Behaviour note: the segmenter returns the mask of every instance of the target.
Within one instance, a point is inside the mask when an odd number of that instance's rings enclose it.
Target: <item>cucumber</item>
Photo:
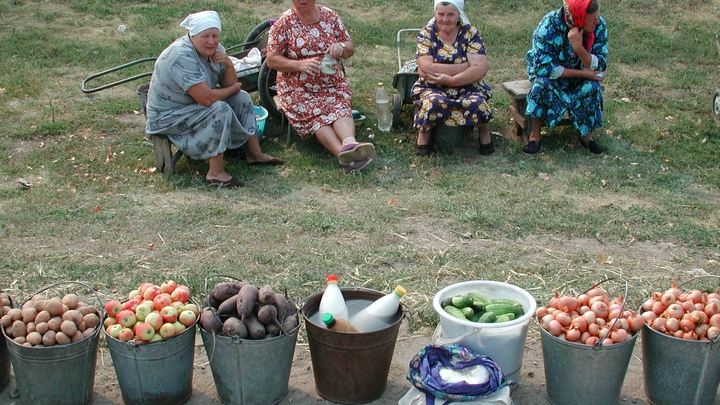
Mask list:
[[[481,313],[485,312],[485,305],[475,301],[471,307],[475,313]]]
[[[517,311],[517,306],[509,304],[490,304],[485,307],[485,311],[494,313],[497,317],[505,314],[511,313],[515,314],[516,309]]]
[[[462,308],[461,310],[464,316],[469,319],[473,314],[474,316],[474,310],[471,308],[473,307],[464,307],[466,308]]]
[[[493,304],[504,304],[520,306],[521,308],[522,304],[514,300],[508,299],[493,299],[491,300]]]
[[[486,312],[476,321],[479,323],[491,323],[495,322],[496,317],[495,313],[491,312]]]
[[[514,314],[510,313],[509,314],[505,314],[497,317],[494,323],[498,323],[507,322],[511,320],[513,319],[509,316],[512,315],[514,319]]]
[[[461,310],[451,305],[449,305],[444,308],[443,308],[445,312],[459,319],[466,320],[468,320],[467,319]]]
[[[443,299],[440,304],[442,309],[449,305],[452,305],[452,297],[450,297]]]
[[[481,294],[474,292],[470,292],[469,291],[468,296],[473,299],[474,302],[478,302],[484,305],[488,305],[492,303],[491,299],[488,298]]]
[[[471,298],[466,294],[459,294],[452,297],[452,305],[457,308],[460,309],[472,306],[473,304],[473,299]]]
[[[470,321],[473,322],[477,322],[484,313],[485,312],[476,312],[471,316],[466,319]]]

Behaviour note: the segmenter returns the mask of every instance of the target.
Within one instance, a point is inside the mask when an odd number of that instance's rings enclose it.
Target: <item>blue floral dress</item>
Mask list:
[[[583,69],[581,60],[575,53],[567,37],[569,29],[565,21],[564,9],[560,8],[545,15],[533,33],[531,49],[526,53],[528,74],[532,85],[527,97],[526,115],[542,120],[550,130],[560,122],[566,112],[583,137],[594,129],[604,126],[603,113],[603,99],[601,82],[576,78],[559,78],[563,68]],[[595,40],[589,52],[597,57],[597,66],[592,69],[604,72],[607,66],[608,40],[606,21],[601,16],[595,30]]]
[[[492,96],[492,89],[483,81],[460,87],[450,87],[427,83],[424,78],[419,78],[412,88],[411,92],[413,103],[419,107],[414,119],[414,127],[423,131],[428,131],[433,125],[460,126],[470,126],[488,122],[493,118],[488,101]],[[435,63],[466,63],[468,54],[485,54],[484,43],[479,31],[473,26],[469,24],[461,26],[456,39],[452,44],[444,44],[437,35],[434,23],[423,28],[418,35],[416,58],[423,56],[432,56]]]
[[[225,71],[225,66],[201,58],[191,42],[188,34],[177,40],[162,52],[156,61],[148,93],[146,134],[163,134],[185,154],[192,159],[200,160],[216,156],[228,149],[240,148],[256,131],[256,124],[252,99],[246,91],[242,91],[221,101],[217,101],[207,107],[200,104],[187,92],[190,87],[203,82],[213,89],[220,81]],[[218,49],[224,51],[223,47],[219,45]]]

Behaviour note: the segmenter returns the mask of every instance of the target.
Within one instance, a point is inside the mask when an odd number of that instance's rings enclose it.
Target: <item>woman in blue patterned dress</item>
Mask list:
[[[262,153],[257,136],[253,103],[248,93],[242,90],[233,63],[220,44],[221,22],[216,11],[202,11],[188,16],[180,25],[188,29],[188,34],[178,39],[161,53],[155,64],[148,94],[146,134],[163,134],[187,156],[195,160],[208,159],[208,171],[205,177],[208,184],[229,188],[243,186],[242,182],[225,171],[223,155],[226,150],[246,145],[247,149],[246,161],[251,165],[282,165],[284,161]]]
[[[435,125],[458,126],[478,126],[480,154],[490,155],[494,150],[487,123],[493,118],[488,102],[492,95],[491,89],[483,80],[488,70],[484,44],[479,31],[470,23],[464,12],[464,0],[434,0],[434,18],[419,32],[416,58],[420,77],[411,90],[413,102],[419,107],[414,119],[414,125],[419,131],[416,147],[416,154],[422,156],[430,154],[432,150],[430,129]]]
[[[532,129],[528,144],[523,149],[524,154],[535,155],[541,150],[540,130],[544,122],[550,130],[558,124],[566,112],[580,133],[580,144],[594,154],[602,154],[604,150],[593,138],[592,131],[603,126],[603,98],[601,85],[607,65],[607,26],[605,20],[599,14],[599,0],[565,0],[564,6],[545,15],[533,33],[532,46],[527,55],[528,74],[532,85],[527,97],[526,115],[532,118]]]

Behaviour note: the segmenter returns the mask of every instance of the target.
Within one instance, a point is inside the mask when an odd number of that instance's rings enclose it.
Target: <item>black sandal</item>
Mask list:
[[[416,155],[419,156],[429,156],[432,152],[432,146],[429,142],[428,144],[420,145],[416,144],[415,147]]]
[[[490,143],[486,144],[479,143],[479,153],[482,155],[488,155],[492,154],[495,150],[492,140]]]

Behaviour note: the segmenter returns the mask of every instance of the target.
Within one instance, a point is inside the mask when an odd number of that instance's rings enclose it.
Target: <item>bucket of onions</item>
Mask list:
[[[684,286],[699,279],[719,276],[709,275],[693,278],[679,285],[673,280],[669,288],[664,291],[656,291],[642,304],[639,311],[645,322],[642,332],[642,347],[645,394],[653,404],[693,405],[713,403],[720,383],[720,305],[720,295],[717,290],[708,292],[695,288],[684,288]],[[674,380],[673,384],[666,383]],[[676,388],[683,387],[682,391]]]
[[[635,312],[624,307],[628,289],[625,281],[625,294],[613,298],[599,285],[612,279],[607,279],[595,284],[588,290],[578,296],[560,295],[556,292],[554,296],[546,306],[539,307],[536,312],[537,321],[540,328],[548,398],[555,405],[604,405],[618,402],[638,331],[643,327],[644,319]]]

